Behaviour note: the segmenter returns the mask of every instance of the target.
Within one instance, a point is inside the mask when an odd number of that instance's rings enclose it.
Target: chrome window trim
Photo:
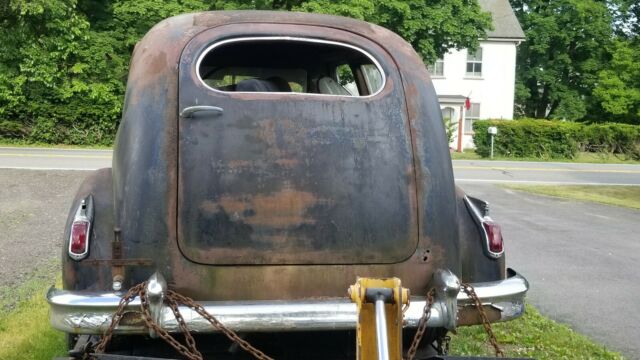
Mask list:
[[[502,251],[498,253],[494,252],[490,250],[489,241],[489,237],[484,226],[484,222],[493,220],[489,215],[489,206],[488,202],[465,195],[464,200],[465,204],[470,212],[475,222],[481,230],[481,233],[484,241],[483,242],[485,254],[490,257],[496,259],[500,258],[505,252],[504,239],[503,244]],[[482,202],[484,206],[483,210],[477,207],[479,206],[474,202]]]
[[[196,62],[195,69],[196,76],[202,85],[206,88],[217,93],[224,94],[283,94],[297,96],[328,96],[335,97],[358,98],[364,99],[373,97],[379,94],[385,89],[387,82],[386,74],[377,59],[372,55],[360,48],[349,44],[340,42],[311,38],[284,36],[255,36],[253,37],[243,37],[224,40],[215,43],[207,47],[199,56]],[[325,94],[314,93],[276,92],[251,92],[229,91],[222,91],[214,88],[206,84],[202,78],[199,69],[204,57],[216,48],[230,43],[239,42],[245,42],[247,41],[293,41],[315,43],[346,47],[361,53],[371,60],[374,65],[378,68],[382,77],[382,83],[380,87],[375,93],[364,96]]]

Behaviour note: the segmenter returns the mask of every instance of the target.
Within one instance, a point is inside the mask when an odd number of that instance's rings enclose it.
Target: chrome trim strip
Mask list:
[[[317,330],[344,330],[355,329],[357,322],[357,306],[345,297],[314,300],[280,301],[200,302],[206,310],[218,318],[222,323],[236,331],[247,332],[306,331]],[[58,290],[52,287],[47,294],[47,299],[51,307],[50,316],[51,325],[56,329],[69,333],[84,334],[102,334],[110,324],[112,315],[119,303],[121,294],[109,292],[93,292]],[[485,305],[490,305],[501,311],[501,321],[511,320],[524,314],[524,299],[529,286],[527,280],[513,270],[509,270],[509,278],[499,281],[474,284],[475,291]],[[124,322],[117,327],[115,332],[119,334],[146,334],[147,330],[139,316],[140,301],[136,297],[128,307]],[[448,313],[447,302],[437,299],[432,308],[432,313],[428,323],[428,327],[446,327],[456,315]],[[216,331],[210,324],[191,309],[181,306],[180,311],[191,331],[205,333]],[[424,297],[412,297],[409,307],[405,314],[405,327],[415,328],[421,318],[425,301]],[[179,332],[179,327],[170,309],[164,306],[158,318],[161,326],[169,332]],[[472,306],[472,301],[463,293],[458,293],[456,297],[458,310],[464,306]]]
[[[256,36],[254,37],[245,37],[229,39],[220,41],[213,44],[208,47],[201,53],[196,62],[195,71],[197,77],[206,88],[215,92],[223,94],[277,94],[315,96],[348,97],[362,98],[362,99],[374,97],[384,90],[387,82],[386,75],[382,67],[376,58],[364,50],[352,45],[340,42],[311,38],[284,36]],[[250,92],[222,91],[209,86],[204,81],[201,76],[199,71],[201,63],[205,56],[217,47],[235,42],[242,42],[245,41],[292,41],[318,43],[346,47],[361,53],[371,60],[374,65],[378,68],[382,77],[382,83],[380,87],[375,93],[364,96],[342,95],[311,93],[277,92]]]

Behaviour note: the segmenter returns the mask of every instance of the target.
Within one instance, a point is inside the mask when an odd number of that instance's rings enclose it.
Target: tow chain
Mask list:
[[[204,318],[213,326],[246,351],[250,353],[255,359],[262,360],[274,360],[254,347],[246,341],[238,336],[234,331],[226,327],[212,315],[207,312],[203,307],[190,298],[179,294],[171,290],[168,290],[165,297],[166,304],[170,307],[187,342],[187,347],[182,344],[153,320],[149,308],[149,304],[146,289],[147,282],[143,282],[133,287],[123,296],[115,313],[112,319],[111,324],[94,350],[95,353],[104,353],[108,344],[112,338],[114,329],[123,317],[126,306],[138,295],[141,303],[141,312],[145,323],[147,327],[155,331],[157,335],[177,351],[189,360],[203,360],[203,355],[196,349],[196,343],[179,311],[179,304],[187,306]],[[88,355],[85,355],[84,359],[90,359]]]
[[[132,287],[121,299],[117,309],[108,328],[94,350],[95,353],[103,353],[113,336],[115,328],[124,316],[124,312],[128,304],[138,296],[140,300],[142,317],[147,327],[155,331],[157,335],[189,360],[203,360],[203,355],[196,349],[196,343],[183,318],[179,311],[179,304],[187,306],[204,318],[213,326],[255,358],[259,360],[274,360],[250,344],[224,325],[192,299],[170,290],[166,293],[165,302],[172,311],[185,338],[187,346],[182,344],[153,320],[149,308],[148,298],[146,292],[147,281]],[[407,352],[406,360],[413,360],[427,328],[427,323],[431,316],[431,309],[435,300],[435,290],[433,287],[427,294],[424,309],[411,344]],[[498,343],[482,304],[474,289],[470,284],[462,283],[461,288],[472,300],[481,318],[483,326],[497,357],[504,357],[505,355]],[[86,353],[83,359],[91,359]]]
[[[423,311],[422,316],[419,321],[418,326],[410,347],[408,348],[406,360],[413,360],[417,351],[419,345],[422,339],[427,327],[427,323],[431,316],[431,308],[434,302],[435,293],[435,289],[433,288],[427,293],[427,297]]]
[[[473,287],[467,283],[462,283],[461,288],[474,302],[474,304],[480,316],[486,333],[489,339],[490,344],[493,346],[495,353],[496,357],[505,357],[505,355],[499,344],[493,331],[483,306]]]
[[[481,318],[483,326],[491,344],[494,349],[496,357],[504,357],[505,355],[496,338],[483,306],[473,287],[467,283],[462,283],[461,288],[472,300]],[[427,294],[427,299],[424,307],[422,316],[419,321],[417,329],[406,356],[405,360],[413,360],[417,351],[419,345],[423,337],[427,327],[427,323],[431,316],[431,308],[434,302],[435,289],[433,287]],[[439,352],[445,351],[445,355],[448,350],[450,338],[445,336],[443,340],[444,346],[439,346],[438,349]]]

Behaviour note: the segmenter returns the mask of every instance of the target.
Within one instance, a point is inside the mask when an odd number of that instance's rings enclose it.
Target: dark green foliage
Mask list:
[[[22,137],[32,141],[77,144],[111,144],[120,113],[128,58],[118,38],[107,34],[93,31],[83,14],[79,13],[74,0],[10,0],[2,10],[0,21],[0,41],[4,48],[0,55],[0,121],[21,124],[21,129],[19,133],[4,126],[0,128],[0,137]]]
[[[612,123],[608,124],[588,124],[572,122],[528,119],[512,121],[490,120],[474,122],[474,141],[477,153],[484,157],[488,157],[490,153],[490,136],[487,130],[489,126],[498,126],[498,133],[495,137],[494,152],[497,156],[549,159],[573,159],[579,151],[604,152],[619,154],[635,159],[640,159],[640,126],[634,125]]]
[[[490,26],[490,15],[481,12],[476,0],[443,0],[431,1],[371,0],[339,1],[317,0],[232,0],[226,1],[188,0],[4,0],[0,2],[0,114],[0,138],[37,142],[76,144],[111,144],[120,118],[130,55],[136,42],[155,24],[165,18],[178,14],[204,10],[243,9],[291,10],[334,14],[354,17],[383,25],[398,33],[410,42],[429,63],[451,48],[477,47],[479,39]]]
[[[511,2],[528,39],[518,47],[517,70],[518,89],[516,93],[520,111],[519,115],[538,118],[555,118],[571,120],[581,119],[587,115],[589,105],[588,97],[597,81],[599,71],[604,68],[607,56],[606,47],[612,37],[612,16],[605,1],[593,0],[512,0]]]
[[[526,35],[526,40],[518,47],[516,78],[516,115],[537,118],[595,121],[610,121],[640,124],[640,40],[639,27],[640,3],[636,0],[510,0]]]
[[[640,126],[636,125],[620,124],[595,124],[583,126],[580,139],[578,138],[581,150],[596,152],[607,152],[611,153],[624,154],[634,159],[640,159]]]

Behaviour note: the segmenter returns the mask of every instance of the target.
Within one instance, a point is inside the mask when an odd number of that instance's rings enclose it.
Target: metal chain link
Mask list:
[[[238,336],[238,334],[224,325],[212,315],[205,310],[202,306],[190,298],[177,293],[169,289],[166,297],[175,299],[176,301],[189,307],[208,321],[232,341],[238,344],[238,345],[257,359],[262,360],[273,360],[273,359],[254,347],[245,340]]]
[[[493,331],[481,301],[477,295],[474,289],[470,284],[466,283],[462,283],[461,288],[474,302],[475,307],[476,307],[481,318],[484,329],[488,336],[489,340],[495,351],[496,357],[505,357],[505,355],[499,344]]]
[[[197,350],[195,340],[190,332],[186,323],[179,310],[179,304],[183,304],[196,312],[227,337],[258,360],[274,360],[254,347],[232,330],[228,328],[192,299],[170,290],[166,293],[165,302],[172,311],[185,338],[187,346],[183,345],[153,320],[151,316],[146,289],[147,282],[143,282],[132,287],[121,299],[108,328],[94,350],[95,353],[103,353],[113,336],[115,328],[124,316],[124,312],[128,304],[137,296],[139,297],[142,316],[146,325],[157,333],[159,337],[189,360],[203,360],[202,354]],[[431,309],[434,303],[435,289],[431,288],[427,294],[422,316],[419,321],[414,337],[407,353],[406,360],[413,360],[426,330],[428,321],[431,316]],[[473,287],[467,283],[462,283],[461,288],[472,300],[481,318],[483,326],[495,351],[497,358],[506,356],[499,345],[482,304]],[[87,359],[86,353],[83,358]]]
[[[189,360],[204,360],[199,350],[191,351],[191,349],[184,346],[165,330],[158,325],[151,317],[147,295],[144,288],[140,293],[141,306],[143,318],[144,321],[149,328],[154,330],[159,337],[184,356]],[[179,324],[180,328],[186,328],[186,324]]]
[[[237,343],[239,346],[259,360],[273,360],[273,359],[254,347],[245,340],[241,338],[232,330],[223,325],[223,324],[192,299],[177,293],[169,289],[165,297],[165,302],[172,311],[181,330],[184,335],[187,346],[182,344],[153,320],[149,308],[149,303],[146,291],[147,282],[143,282],[131,288],[122,298],[117,309],[112,318],[111,324],[94,350],[95,353],[104,353],[106,347],[112,338],[115,328],[123,317],[126,306],[137,296],[140,298],[140,305],[142,317],[148,328],[153,330],[164,341],[189,360],[203,360],[202,354],[197,350],[195,340],[190,332],[186,323],[179,310],[179,304],[185,305],[198,313],[231,340]],[[85,360],[88,356],[85,354]]]
[[[113,331],[124,315],[124,311],[127,305],[137,296],[141,289],[142,289],[146,286],[146,282],[137,285],[129,289],[129,291],[122,297],[120,301],[117,309],[112,318],[110,325],[104,334],[101,340],[95,348],[94,351],[97,353],[103,353],[105,350],[107,345],[110,341],[113,335]]]
[[[431,316],[431,307],[433,306],[435,294],[435,289],[433,288],[428,291],[424,308],[422,316],[419,321],[417,329],[411,344],[407,353],[406,360],[413,360],[417,351],[419,345],[423,337],[427,327],[427,323]]]

